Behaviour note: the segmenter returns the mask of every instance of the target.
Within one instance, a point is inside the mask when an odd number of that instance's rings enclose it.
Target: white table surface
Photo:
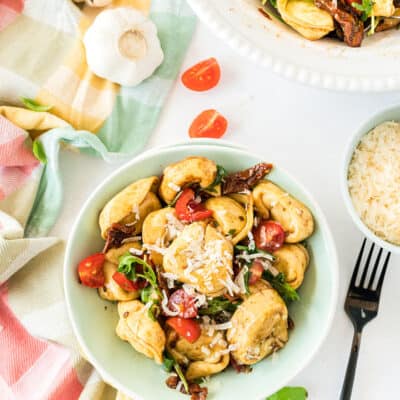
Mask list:
[[[216,108],[229,120],[229,127],[225,138],[263,155],[265,160],[274,162],[296,176],[313,194],[326,214],[334,235],[338,251],[340,268],[340,282],[339,303],[331,332],[316,357],[290,384],[304,386],[308,389],[311,400],[338,400],[349,353],[353,331],[351,324],[343,310],[345,294],[362,237],[348,216],[341,198],[339,187],[339,176],[344,148],[351,133],[373,113],[387,105],[400,101],[400,93],[378,94],[344,94],[317,90],[285,80],[239,56],[211,33],[203,24],[199,23],[193,40],[182,67],[182,71],[202,59],[215,55],[222,67],[221,83],[215,89],[205,93],[194,93],[187,90],[177,80],[158,125],[147,147],[169,144],[187,139],[188,125],[199,112],[208,108]],[[353,393],[353,400],[369,400],[398,399],[399,360],[400,304],[400,291],[398,285],[400,278],[400,256],[392,258],[386,278],[378,317],[369,324],[364,331]],[[118,166],[108,165],[101,160],[64,151],[61,156],[61,168],[63,172],[65,193],[64,208],[57,224],[51,233],[66,239],[72,224],[82,204],[97,185]]]

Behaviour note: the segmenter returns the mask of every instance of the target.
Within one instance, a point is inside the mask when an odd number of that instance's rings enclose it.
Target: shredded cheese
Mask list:
[[[133,242],[139,241],[141,240],[141,236],[131,236],[133,237],[128,237],[122,240],[121,243],[122,244]]]
[[[131,254],[141,256],[143,254],[143,250],[142,250],[135,248],[130,248],[129,251]]]
[[[376,235],[389,242],[400,245],[400,126],[399,122],[385,122],[369,132],[363,137],[354,152],[348,171],[348,185],[351,198],[355,208],[361,219]]]

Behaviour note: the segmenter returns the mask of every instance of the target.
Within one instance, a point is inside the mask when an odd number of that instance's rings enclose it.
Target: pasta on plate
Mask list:
[[[299,300],[297,290],[304,280],[310,259],[305,240],[312,235],[314,228],[313,216],[306,206],[265,177],[272,169],[272,164],[261,163],[243,171],[228,173],[211,159],[193,156],[167,166],[160,178],[153,176],[135,181],[111,198],[99,214],[100,234],[105,241],[103,250],[82,260],[77,269],[81,283],[97,289],[103,299],[118,302],[119,321],[116,327],[116,335],[131,345],[134,350],[164,366],[171,374],[165,382],[169,387],[191,395],[192,400],[205,400],[208,392],[201,379],[220,373],[231,366],[239,372],[250,370],[252,366],[284,347],[290,338],[290,329],[294,328],[289,316],[288,303]]]

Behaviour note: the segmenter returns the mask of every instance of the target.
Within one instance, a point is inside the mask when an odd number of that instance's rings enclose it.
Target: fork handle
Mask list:
[[[346,371],[346,373],[340,397],[340,400],[350,400],[354,381],[357,363],[360,345],[361,339],[361,335],[362,331],[355,328],[353,339],[351,351]]]

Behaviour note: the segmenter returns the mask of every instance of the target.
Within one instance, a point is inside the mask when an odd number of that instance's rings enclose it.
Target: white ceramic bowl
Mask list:
[[[231,145],[208,141],[199,141],[192,144],[183,144],[151,150],[137,157],[115,172],[102,183],[87,200],[77,218],[68,241],[64,267],[64,286],[68,312],[79,343],[90,362],[94,365],[105,380],[136,400],[174,400],[178,399],[187,400],[187,397],[167,388],[165,384],[166,374],[161,367],[137,352],[115,335],[115,329],[118,319],[115,305],[100,298],[95,290],[82,286],[78,281],[76,267],[79,261],[88,255],[99,251],[103,245],[98,226],[98,214],[109,199],[132,181],[154,174],[159,175],[166,165],[192,155],[205,156],[216,161],[231,171],[246,168],[263,159]],[[336,251],[332,236],[322,211],[310,195],[295,179],[279,168],[275,168],[269,177],[302,201],[310,208],[316,223],[315,233],[307,241],[311,255],[311,262],[304,282],[300,290],[301,301],[291,305],[289,311],[295,322],[295,329],[291,332],[288,344],[274,358],[270,357],[257,364],[251,374],[238,375],[230,369],[210,379],[210,400],[242,400],[244,391],[248,400],[262,400],[283,386],[306,366],[319,348],[330,329],[337,301],[338,271]]]
[[[392,252],[400,254],[400,246],[395,245],[384,240],[379,237],[367,227],[361,219],[354,207],[348,188],[347,178],[348,174],[348,168],[355,149],[359,143],[360,139],[371,130],[380,124],[387,121],[396,121],[400,122],[400,105],[393,105],[373,115],[369,120],[362,124],[348,142],[343,160],[341,180],[341,191],[347,209],[352,219],[361,232],[368,238],[380,246]]]
[[[361,48],[350,48],[338,40],[327,38],[313,42],[306,40],[285,24],[277,20],[269,20],[259,12],[260,0],[187,0],[193,9],[202,20],[221,38],[234,49],[245,56],[283,76],[311,86],[343,91],[387,91],[400,89],[400,31],[395,29],[377,34],[364,40]]]

